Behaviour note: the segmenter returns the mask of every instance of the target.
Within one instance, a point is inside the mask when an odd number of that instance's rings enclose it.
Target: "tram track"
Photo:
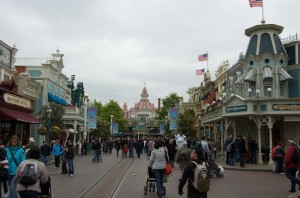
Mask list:
[[[125,177],[126,177],[128,171],[132,165],[135,160],[135,158],[123,158],[101,177],[84,192],[79,196],[78,197],[78,198],[82,198],[103,197],[114,197],[124,182],[123,182]]]

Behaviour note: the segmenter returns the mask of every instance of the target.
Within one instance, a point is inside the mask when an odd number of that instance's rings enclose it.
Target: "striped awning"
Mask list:
[[[283,67],[281,67],[280,70],[280,81],[290,80],[293,79]]]
[[[268,78],[273,78],[272,70],[271,67],[264,67],[263,70],[263,79]]]
[[[253,81],[254,83],[255,79],[255,76],[254,69],[251,68],[246,74],[244,80],[245,81]]]
[[[244,80],[246,74],[245,73],[241,76],[240,76],[234,84],[243,84],[243,80]]]

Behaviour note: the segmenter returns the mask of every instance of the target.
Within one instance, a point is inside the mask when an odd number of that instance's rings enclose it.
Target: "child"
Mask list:
[[[123,157],[127,157],[127,154],[129,149],[127,144],[125,144],[123,148]]]
[[[69,173],[67,168],[67,164],[66,153],[67,152],[63,151],[62,158],[62,170],[61,174],[65,174],[68,175]]]

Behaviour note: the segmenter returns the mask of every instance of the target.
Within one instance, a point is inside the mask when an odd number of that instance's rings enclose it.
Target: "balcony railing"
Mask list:
[[[282,43],[285,44],[286,44],[291,42],[300,40],[300,35],[296,33],[296,34],[292,36],[290,35],[289,37],[282,39]]]

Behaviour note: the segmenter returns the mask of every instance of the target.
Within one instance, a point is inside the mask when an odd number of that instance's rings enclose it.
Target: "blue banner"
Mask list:
[[[173,109],[169,109],[169,120],[170,118],[169,123],[170,123],[169,130],[176,130],[177,128],[176,119],[177,121],[178,113],[178,109],[176,108],[171,108]]]
[[[118,134],[119,132],[118,127],[118,123],[114,122],[112,124],[112,133],[114,134]]]
[[[165,131],[164,127],[165,129],[165,125],[163,123],[161,124],[160,125],[160,134],[163,135]]]
[[[96,129],[97,127],[97,108],[95,107],[89,107],[87,110],[87,128],[92,129]]]

